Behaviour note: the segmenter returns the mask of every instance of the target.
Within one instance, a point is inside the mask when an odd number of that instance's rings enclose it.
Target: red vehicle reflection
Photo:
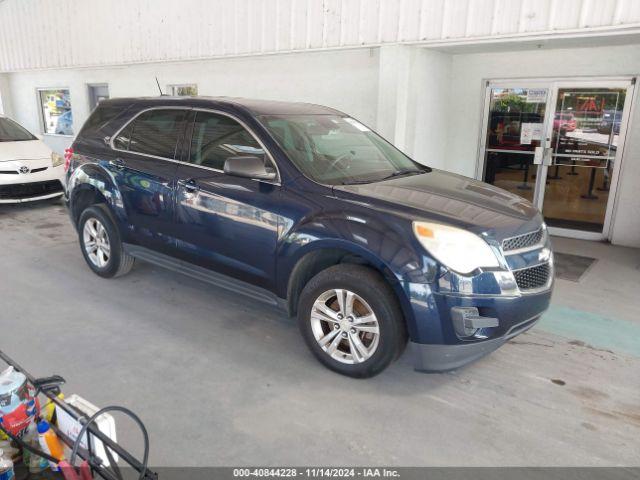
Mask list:
[[[574,131],[577,127],[577,123],[573,114],[569,113],[556,113],[554,117],[554,130],[567,131]]]

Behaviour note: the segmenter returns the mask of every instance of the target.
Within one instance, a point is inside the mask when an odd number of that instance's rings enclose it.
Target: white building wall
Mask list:
[[[223,59],[203,61],[149,64],[118,67],[45,70],[7,74],[11,100],[14,106],[13,117],[34,133],[43,132],[36,90],[45,87],[68,87],[70,91],[75,131],[79,129],[90,113],[87,84],[96,83],[108,83],[111,97],[144,96],[157,96],[156,75],[164,89],[169,84],[197,83],[199,95],[230,96],[320,103],[347,112],[368,124],[375,126],[378,85],[378,49],[351,50],[243,58]],[[61,152],[71,143],[72,137],[44,134],[44,141],[55,150]]]
[[[446,165],[449,170],[469,176],[475,176],[476,163],[484,97],[484,80],[490,79],[629,75],[637,77],[640,73],[640,46],[636,45],[567,49],[542,49],[538,50],[456,55],[452,56],[451,88],[446,145],[447,158]],[[640,184],[640,109],[636,100],[631,113],[630,129],[627,134],[623,163],[616,203],[617,207],[613,224],[612,243],[640,247],[640,196],[637,189]]]
[[[399,43],[416,43],[431,44],[538,36],[580,35],[586,33],[601,34],[640,27],[640,1],[632,0],[181,0],[4,0],[0,2],[0,72],[47,68],[109,65],[277,53],[303,50],[369,46]]]
[[[5,0],[0,2],[0,108],[36,133],[42,132],[36,88],[69,87],[76,132],[89,114],[87,83],[108,83],[111,97],[157,95],[156,75],[165,89],[168,84],[196,83],[200,95],[226,95],[321,103],[349,113],[377,130],[420,162],[471,176],[475,175],[484,79],[524,77],[634,75],[640,73],[640,46],[636,45],[589,48],[549,48],[579,44],[588,35],[592,44],[637,41],[640,30],[640,0],[233,0]],[[634,193],[640,183],[640,110],[636,102],[626,146],[613,230],[613,242],[640,247],[640,197]],[[47,135],[44,141],[60,152],[72,141],[70,137]],[[476,50],[499,48],[501,52],[453,54],[466,48]],[[540,50],[518,50],[521,44],[541,43]]]

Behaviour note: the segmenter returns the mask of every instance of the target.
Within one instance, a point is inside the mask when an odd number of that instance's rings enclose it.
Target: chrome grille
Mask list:
[[[544,287],[548,283],[551,272],[550,264],[546,263],[532,267],[517,270],[513,272],[517,285],[521,291],[525,291]]]
[[[505,253],[511,251],[529,247],[534,246],[538,244],[543,240],[544,231],[541,227],[539,230],[525,234],[513,237],[503,240],[502,245],[503,250]]]

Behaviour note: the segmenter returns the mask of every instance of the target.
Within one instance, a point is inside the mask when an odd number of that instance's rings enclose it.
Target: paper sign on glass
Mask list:
[[[541,140],[542,136],[542,123],[525,123],[527,122],[521,124],[520,137],[520,144],[525,145],[529,145],[535,140]]]
[[[526,103],[542,103],[546,102],[547,89],[543,88],[537,89],[527,89]]]

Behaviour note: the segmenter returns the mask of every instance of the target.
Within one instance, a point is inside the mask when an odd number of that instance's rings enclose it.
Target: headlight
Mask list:
[[[439,261],[451,269],[459,273],[468,274],[481,267],[499,267],[498,259],[489,245],[479,236],[467,231],[454,227],[428,222],[413,222],[413,229],[416,236],[425,249]]]
[[[56,167],[61,165],[65,162],[64,157],[54,152],[51,155],[52,163],[52,167]]]

